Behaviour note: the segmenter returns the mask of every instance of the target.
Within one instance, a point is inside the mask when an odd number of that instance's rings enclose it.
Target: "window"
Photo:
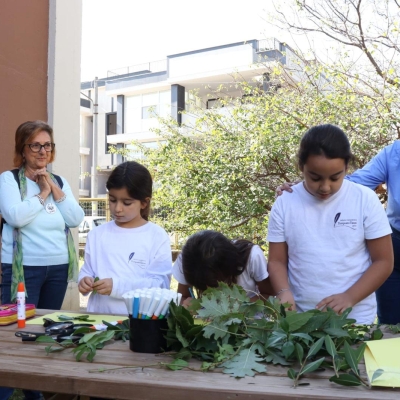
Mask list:
[[[148,106],[143,106],[142,109],[142,119],[145,119],[156,118],[158,113],[157,110],[158,109],[157,105],[152,105]]]
[[[211,99],[207,100],[207,109],[212,109],[224,107],[225,106],[221,103],[220,99],[216,98],[215,99]]]
[[[107,139],[108,135],[115,135],[117,132],[117,115],[114,111],[114,113],[106,113],[106,126],[105,145],[105,153],[108,154],[110,145],[108,144]]]

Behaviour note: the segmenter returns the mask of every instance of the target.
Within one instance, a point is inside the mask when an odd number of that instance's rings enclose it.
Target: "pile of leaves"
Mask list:
[[[377,326],[355,325],[356,320],[347,318],[351,309],[346,310],[342,315],[338,315],[331,309],[325,312],[314,310],[301,313],[289,311],[275,299],[271,297],[266,301],[251,302],[242,288],[236,285],[232,287],[222,283],[219,288],[211,288],[205,291],[201,299],[193,300],[190,311],[171,302],[168,320],[167,343],[175,359],[175,365],[183,368],[188,365],[188,360],[193,357],[202,361],[201,370],[207,371],[222,367],[222,372],[238,378],[267,372],[267,364],[277,364],[288,367],[287,376],[293,380],[294,386],[303,385],[300,379],[308,373],[331,367],[333,373],[330,381],[347,386],[370,385],[360,375],[358,365],[363,356],[366,345],[364,340],[374,340],[382,338],[383,334]],[[190,312],[195,313],[204,321],[198,325]],[[376,379],[383,371],[377,370],[372,380]]]
[[[84,335],[78,340],[68,339],[59,342],[50,336],[39,336],[35,342],[50,343],[50,345],[45,347],[46,354],[62,351],[66,349],[71,349],[74,354],[77,361],[81,360],[82,356],[86,354],[86,359],[91,362],[92,362],[96,354],[96,351],[103,348],[111,339],[125,341],[129,339],[129,321],[128,319],[114,325],[102,320],[102,322],[108,329],[104,331],[97,331],[88,327],[82,327],[75,330],[73,335],[82,334]]]

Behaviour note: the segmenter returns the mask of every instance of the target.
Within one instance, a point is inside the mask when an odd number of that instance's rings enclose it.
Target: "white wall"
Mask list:
[[[66,178],[78,200],[79,186],[79,156],[80,106],[80,64],[81,44],[82,0],[49,0],[49,38],[48,61],[48,122],[53,128],[57,151],[56,159],[52,166],[52,170]],[[75,285],[69,285],[63,308],[70,309],[79,309],[79,296]],[[77,244],[77,229],[72,230]]]

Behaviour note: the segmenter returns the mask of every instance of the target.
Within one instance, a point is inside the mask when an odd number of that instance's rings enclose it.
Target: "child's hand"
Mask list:
[[[110,295],[112,291],[113,286],[113,282],[112,278],[104,278],[106,279],[101,279],[93,283],[93,287],[92,285],[93,290],[96,290],[98,294],[105,295]]]
[[[278,295],[275,297],[279,299],[281,304],[289,303],[290,305],[288,308],[289,311],[293,311],[296,310],[296,307],[294,298],[292,293],[291,290],[285,290],[287,291],[283,291]]]
[[[193,299],[192,297],[188,297],[184,299],[181,303],[182,306],[186,308],[188,308],[190,305]]]
[[[326,310],[328,307],[334,310],[338,314],[342,314],[347,308],[355,306],[351,297],[348,293],[344,292],[344,293],[335,294],[327,297],[320,301],[316,306],[317,309]]]
[[[78,285],[78,288],[81,294],[85,295],[92,291],[93,289],[92,285],[93,287],[94,278],[89,276],[85,276],[85,277],[81,279]]]

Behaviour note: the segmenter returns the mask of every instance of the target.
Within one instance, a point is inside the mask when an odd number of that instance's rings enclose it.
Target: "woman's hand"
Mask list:
[[[56,201],[64,196],[64,193],[60,187],[52,180],[50,175],[46,168],[42,168],[44,169],[37,170],[36,173],[38,180],[37,182],[42,190],[42,188],[39,182],[39,181],[44,180],[47,184],[46,189],[48,186],[49,192],[47,195],[51,192],[53,196],[54,200],[56,200]],[[43,182],[43,186],[45,185]],[[45,198],[48,196],[44,197]]]
[[[283,291],[276,296],[276,298],[278,298],[281,304],[284,304],[287,303],[291,305],[287,308],[289,311],[293,311],[296,310],[296,306],[294,298],[292,293],[291,290],[287,290]]]
[[[51,192],[51,187],[48,183],[46,179],[43,175],[37,175],[36,182],[39,186],[40,190],[40,196],[44,199],[46,199],[49,195]]]
[[[94,278],[89,276],[86,276],[80,280],[78,286],[78,288],[81,294],[85,295],[91,292],[93,289]]]
[[[344,292],[344,293],[335,294],[327,297],[321,300],[316,306],[316,308],[321,310],[325,310],[329,307],[338,314],[342,314],[346,309],[355,305],[355,303],[352,298],[348,293]]]
[[[93,290],[94,290],[98,291],[96,292],[102,295],[110,295],[112,291],[113,286],[113,282],[112,278],[104,278],[106,279],[101,279],[93,283],[93,287],[92,285]]]
[[[277,197],[283,194],[284,191],[291,192],[289,193],[293,192],[293,189],[291,187],[301,182],[303,180],[297,180],[293,182],[286,182],[281,185],[280,185],[275,189],[275,193],[276,197]]]

